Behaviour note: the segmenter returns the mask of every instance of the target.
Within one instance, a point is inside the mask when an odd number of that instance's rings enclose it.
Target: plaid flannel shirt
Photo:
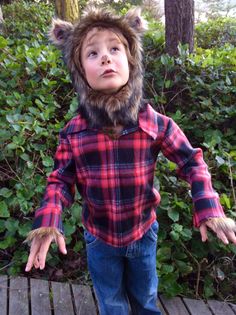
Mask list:
[[[210,175],[203,159],[201,149],[192,147],[184,134],[172,119],[156,112],[151,106],[147,105],[139,114],[139,121],[137,125],[126,127],[118,138],[114,138],[101,130],[88,128],[86,121],[79,115],[72,119],[60,133],[60,142],[56,152],[54,169],[48,178],[46,190],[41,207],[36,211],[33,229],[41,227],[56,227],[63,233],[61,215],[64,207],[68,207],[73,203],[75,188],[75,184],[83,200],[82,221],[87,230],[95,236],[107,243],[115,247],[125,246],[142,237],[156,218],[156,209],[160,202],[159,192],[154,188],[154,175],[158,153],[161,151],[168,159],[176,163],[178,175],[190,184],[194,207],[193,217],[195,226],[199,226],[201,222],[210,217],[221,217],[225,216],[219,201],[218,194],[213,190]]]

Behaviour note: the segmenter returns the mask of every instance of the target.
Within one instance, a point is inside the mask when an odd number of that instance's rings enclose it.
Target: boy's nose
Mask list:
[[[101,59],[102,66],[103,65],[112,63],[111,62],[111,61],[108,55],[103,55]]]

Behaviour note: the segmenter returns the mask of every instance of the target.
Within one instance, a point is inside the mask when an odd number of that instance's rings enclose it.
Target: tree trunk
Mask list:
[[[184,12],[182,20],[182,39],[181,43],[184,44],[188,44],[189,46],[189,51],[192,52],[193,52],[194,46],[194,0],[185,0],[184,3]]]
[[[193,34],[194,30],[194,0],[165,0],[165,28],[166,48],[166,52],[172,56],[178,55],[178,44],[180,43],[184,44],[188,44],[190,52],[194,51],[193,50],[194,44]]]
[[[79,7],[78,0],[55,0],[56,13],[59,18],[69,22],[73,22],[78,19],[79,15]]]
[[[3,27],[3,23],[4,21],[1,7],[0,5],[0,31],[2,31]]]

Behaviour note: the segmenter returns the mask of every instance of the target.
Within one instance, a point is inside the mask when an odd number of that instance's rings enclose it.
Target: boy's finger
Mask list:
[[[236,236],[234,231],[230,230],[227,232],[223,231],[222,229],[218,230],[217,230],[213,224],[210,221],[206,223],[209,228],[210,228],[216,233],[218,238],[221,239],[224,244],[228,244],[229,242],[230,241],[235,244],[236,244]]]
[[[39,267],[39,259],[37,254],[34,261],[34,265],[35,269],[38,269]]]
[[[224,232],[222,231],[224,230],[216,230],[215,226],[213,225],[211,221],[207,221],[205,226],[207,230],[207,227],[209,227],[217,236],[223,243],[227,245],[229,242]]]
[[[217,232],[217,236],[223,243],[227,245],[229,242],[225,234],[222,230],[221,230]]]
[[[40,249],[38,255],[39,263],[39,267],[41,270],[44,269],[45,265],[46,257],[48,251],[51,243],[52,241],[52,237],[50,236],[47,237],[46,236],[41,244]]]
[[[26,266],[25,271],[28,272],[29,272],[34,264],[35,258],[38,252],[40,245],[40,244],[39,240],[33,240],[32,243],[30,250],[30,252]]]
[[[30,271],[34,263],[34,259],[35,257],[30,254],[26,265],[25,271],[28,272]]]
[[[62,235],[57,237],[57,242],[60,252],[64,254],[67,254],[66,246],[64,237]]]
[[[228,232],[226,236],[227,236],[228,240],[235,244],[236,246],[236,237],[235,232],[231,231],[229,232]]]
[[[207,232],[207,228],[204,222],[203,224],[201,224],[200,228],[199,228],[202,240],[202,242],[204,242],[208,239]]]

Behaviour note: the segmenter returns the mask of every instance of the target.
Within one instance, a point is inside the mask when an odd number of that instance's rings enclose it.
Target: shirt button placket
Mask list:
[[[116,213],[117,219],[116,217],[117,224],[117,228],[119,236],[120,241],[120,245],[122,245],[123,241],[123,236],[121,232],[122,228],[121,224],[120,207],[121,202],[120,197],[121,199],[120,192],[120,177],[119,170],[120,166],[119,155],[119,146],[120,140],[117,138],[113,140],[114,156],[114,164],[115,184],[115,201]]]

